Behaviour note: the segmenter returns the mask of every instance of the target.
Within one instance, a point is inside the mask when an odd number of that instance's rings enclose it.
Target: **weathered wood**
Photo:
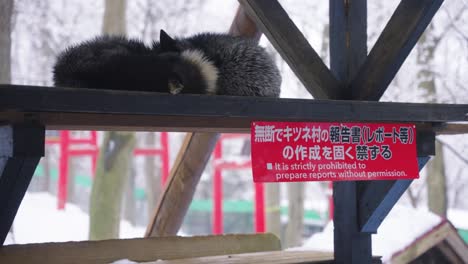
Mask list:
[[[38,163],[41,157],[44,156],[44,143],[45,131],[43,126],[31,124],[19,124],[17,125],[8,125],[0,127],[0,245],[3,245],[10,228]]]
[[[450,245],[455,252],[455,256],[451,256],[442,250],[442,253],[449,259],[452,257],[456,260],[449,263],[468,263],[468,247],[458,235],[456,230],[449,222],[445,221],[436,226],[422,237],[421,237],[408,246],[403,250],[394,254],[388,261],[392,263],[410,263],[422,255],[427,251],[434,247],[440,248],[445,242]]]
[[[354,74],[365,59],[367,52],[367,32],[367,4],[365,0],[349,1],[330,0],[330,61],[332,72],[343,85],[344,89],[348,89],[350,79]],[[372,257],[371,236],[367,233],[362,233],[358,228],[358,216],[359,200],[357,191],[360,183],[351,181],[349,182],[333,182],[334,220],[334,257],[336,263],[371,263]],[[346,95],[350,94],[349,90],[342,90],[340,99],[351,99]]]
[[[258,120],[299,121],[340,121],[427,122],[446,122],[467,121],[468,104],[426,104],[356,101],[340,101],[247,97],[195,95],[172,95],[140,92],[109,91],[86,89],[80,89],[7,85],[0,85],[0,121],[13,122],[28,120],[36,120],[49,128],[80,129],[98,127],[104,130],[115,129],[132,130],[152,127],[163,130],[184,131],[238,132],[242,130],[247,133],[251,121]]]
[[[210,156],[211,152],[214,149],[220,134],[210,133],[189,133],[186,137],[171,171],[168,181],[160,198],[152,221],[147,227],[146,237],[172,235],[176,234],[182,224],[184,218],[192,199],[201,175]]]
[[[253,252],[273,251],[281,249],[280,241],[277,237],[271,234],[240,235],[211,236],[179,237],[165,237],[157,238],[90,241],[55,243],[48,243],[4,246],[0,248],[0,263],[36,263],[59,264],[75,263],[79,264],[96,263],[109,263],[121,259],[128,259],[141,262],[162,259],[166,260],[184,258],[189,258]]]
[[[408,55],[443,2],[443,0],[421,0],[417,1],[411,0],[402,0],[383,31],[356,77],[351,84],[352,96],[353,100],[377,100],[381,97]]]
[[[320,57],[314,50],[277,0],[240,0],[239,2],[243,5],[250,16],[257,24],[283,58],[301,81],[308,91],[317,99],[335,99],[340,97],[340,88],[338,83]]]
[[[360,189],[362,192],[359,196],[359,224],[361,232],[376,233],[378,228],[384,219],[412,182],[412,180],[389,180],[387,181],[370,181],[363,183]],[[420,157],[418,160],[418,165],[420,171],[423,168],[430,158],[428,157]]]
[[[276,251],[272,252],[247,253],[243,254],[235,254],[220,256],[206,257],[159,261],[155,262],[148,262],[143,264],[196,264],[194,263],[215,264],[221,263],[228,264],[249,264],[253,263],[264,264],[290,264],[311,263],[330,264],[335,263],[333,259],[333,254],[326,252],[302,251]],[[380,258],[375,257],[371,263],[381,263]]]
[[[219,137],[219,134],[213,133],[187,133],[184,143],[179,151],[176,161],[171,171],[168,182],[165,187],[164,191],[159,200],[153,219],[150,223],[147,228],[146,236],[176,235],[179,230],[193,197],[197,185],[204,169],[209,159]],[[230,34],[236,36],[245,36],[250,37],[258,41],[261,35],[255,25],[244,12],[243,8],[240,5],[229,31]],[[184,125],[190,122],[187,118],[183,118],[180,124]],[[214,119],[209,122],[213,123]],[[181,106],[184,104],[177,104]]]

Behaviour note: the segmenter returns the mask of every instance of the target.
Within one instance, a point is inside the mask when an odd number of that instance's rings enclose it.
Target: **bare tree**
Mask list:
[[[288,221],[286,229],[285,240],[285,248],[291,247],[298,246],[302,244],[302,234],[304,223],[304,182],[292,182],[291,183],[287,183],[288,187],[288,198],[289,202],[288,211]]]
[[[14,0],[4,0],[0,2],[0,83],[11,83],[11,40],[12,24],[13,4]]]
[[[128,178],[131,159],[136,140],[134,132],[113,132],[105,132],[104,140],[100,150],[100,155],[97,166],[96,176],[93,183],[90,204],[90,240],[97,240],[115,238],[119,237],[120,218],[124,191]],[[106,34],[119,34],[124,35],[126,31],[125,22],[126,0],[106,0],[103,27],[102,31]]]

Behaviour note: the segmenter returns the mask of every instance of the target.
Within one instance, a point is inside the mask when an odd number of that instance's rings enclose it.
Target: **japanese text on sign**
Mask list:
[[[415,126],[410,124],[370,124],[348,123],[252,122],[252,160],[254,177],[255,181],[296,181],[319,180],[359,180],[401,178],[418,178],[416,151],[416,137]]]

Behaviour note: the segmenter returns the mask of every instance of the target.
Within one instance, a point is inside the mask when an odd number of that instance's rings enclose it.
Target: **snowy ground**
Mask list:
[[[13,224],[14,236],[8,236],[5,244],[18,244],[48,242],[81,241],[88,240],[89,215],[71,203],[67,204],[65,210],[59,212],[56,208],[56,197],[46,193],[26,193]],[[377,235],[372,236],[373,254],[383,256],[384,261],[396,252],[402,249],[440,223],[442,219],[436,215],[429,212],[425,209],[417,209],[401,206],[395,206],[380,227]],[[333,251],[333,222],[330,222],[321,233],[316,234],[306,241],[302,247],[290,249],[291,250],[306,250]],[[125,221],[121,221],[120,238],[126,238],[143,237],[146,228],[133,226]],[[467,212],[450,209],[449,218],[456,228],[468,228]]]
[[[377,234],[372,236],[373,255],[382,256],[382,261],[385,262],[395,253],[409,245],[417,238],[423,235],[437,225],[443,220],[440,217],[426,210],[416,209],[400,206],[395,206],[386,218],[380,227]],[[333,252],[333,222],[329,222],[323,231],[314,235],[304,243],[303,247],[293,248],[289,250],[313,250]]]
[[[13,224],[14,236],[8,236],[5,244],[22,244],[29,243],[52,242],[77,241],[88,240],[89,220],[88,214],[84,212],[73,204],[67,204],[66,209],[62,211],[58,211],[56,205],[57,201],[56,198],[48,193],[26,193]],[[126,221],[122,221],[120,227],[120,234],[121,238],[126,238],[143,237],[145,229],[141,227],[137,227],[133,226]]]

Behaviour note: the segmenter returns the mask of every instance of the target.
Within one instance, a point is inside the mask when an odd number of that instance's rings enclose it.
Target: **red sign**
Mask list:
[[[308,181],[340,181],[410,179],[419,178],[416,145],[416,129],[414,124],[376,123],[316,123],[294,122],[251,122],[251,147],[253,178],[255,182],[285,182]]]

